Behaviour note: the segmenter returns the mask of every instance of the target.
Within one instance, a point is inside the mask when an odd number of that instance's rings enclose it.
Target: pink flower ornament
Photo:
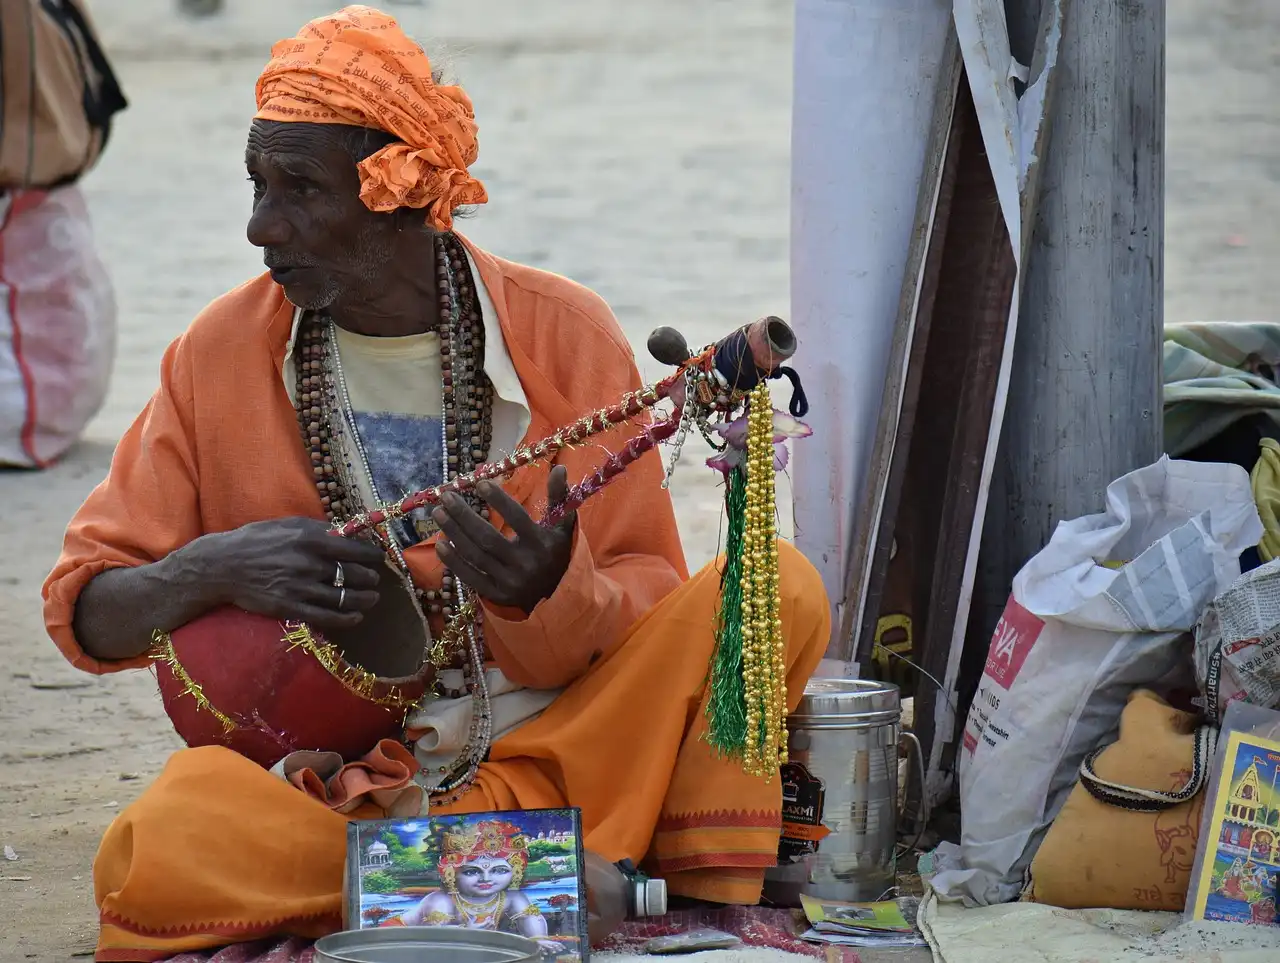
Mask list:
[[[744,415],[733,421],[716,425],[713,429],[726,444],[726,448],[707,460],[706,464],[727,476],[734,468],[745,464],[745,451],[747,439],[747,419]],[[774,466],[775,471],[782,471],[786,469],[789,457],[786,441],[790,439],[806,438],[812,435],[812,429],[805,423],[785,412],[773,409],[773,441],[775,449]]]

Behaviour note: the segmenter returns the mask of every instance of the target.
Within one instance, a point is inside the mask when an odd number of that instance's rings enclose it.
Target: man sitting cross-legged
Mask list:
[[[245,158],[254,201],[247,231],[270,271],[215,300],[167,350],[157,393],[119,443],[109,474],[70,522],[61,557],[44,587],[47,630],[75,666],[97,673],[147,666],[152,639],[224,606],[315,626],[355,659],[419,662],[465,586],[480,598],[494,706],[492,744],[463,792],[433,799],[441,812],[575,806],[582,810],[585,845],[609,859],[643,861],[679,895],[730,903],[757,902],[765,869],[775,861],[781,821],[779,781],[746,775],[739,761],[718,758],[705,740],[706,675],[713,651],[720,576],[711,566],[689,579],[658,458],[649,456],[578,512],[547,528],[534,520],[600,459],[591,446],[561,451],[552,469],[534,467],[393,523],[390,561],[413,579],[414,597],[397,581],[382,546],[329,534],[330,522],[443,480],[601,407],[641,385],[631,350],[603,300],[574,282],[482,252],[451,229],[454,208],[485,201],[484,189],[467,171],[477,152],[470,102],[459,88],[437,84],[425,55],[386,14],[356,6],[314,21],[277,47],[261,78]],[[339,927],[346,818],[385,813],[386,791],[346,800],[341,813],[225,747],[184,749],[106,832],[93,871],[101,922],[99,960],[146,960],[276,933],[316,937]],[[818,575],[793,548],[779,545],[780,587],[788,700],[794,707],[829,638],[828,606]],[[396,785],[430,796],[437,786],[425,769]]]

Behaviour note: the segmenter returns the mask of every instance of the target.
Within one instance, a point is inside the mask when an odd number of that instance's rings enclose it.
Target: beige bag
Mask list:
[[[1171,707],[1152,692],[1139,689],[1131,697],[1121,717],[1119,741],[1090,755],[1082,764],[1080,778],[1048,832],[1030,868],[1031,883],[1023,899],[1074,909],[1093,908],[1182,911],[1195,856],[1204,799],[1203,789],[1212,758],[1216,730],[1197,726],[1197,717]]]
[[[127,104],[79,0],[0,0],[0,189],[56,187],[74,181],[95,163],[108,138],[112,116]]]

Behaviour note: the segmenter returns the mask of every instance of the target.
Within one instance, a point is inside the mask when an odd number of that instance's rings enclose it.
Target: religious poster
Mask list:
[[[579,963],[589,957],[579,810],[561,809],[432,816],[400,820],[352,821],[348,828],[346,898],[347,928],[398,926],[447,926],[504,931],[533,939],[542,946],[547,959]]]
[[[1280,871],[1280,743],[1250,733],[1236,731],[1230,733],[1216,785],[1212,789],[1212,813],[1200,846],[1207,848],[1199,862],[1199,873],[1192,883],[1192,915],[1194,919],[1272,925],[1276,918],[1277,875]]]

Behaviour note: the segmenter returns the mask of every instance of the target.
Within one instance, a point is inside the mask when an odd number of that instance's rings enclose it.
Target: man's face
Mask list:
[[[476,901],[484,901],[507,889],[513,881],[513,868],[507,860],[499,859],[488,859],[483,857],[458,867],[455,873],[455,881],[458,891],[463,897]]]
[[[293,304],[310,311],[356,301],[376,291],[393,254],[395,229],[392,215],[370,212],[359,198],[360,186],[356,163],[345,139],[346,130],[329,125],[255,121],[249,133],[245,162],[253,192],[253,210],[247,226],[248,241],[264,250],[264,262]]]

